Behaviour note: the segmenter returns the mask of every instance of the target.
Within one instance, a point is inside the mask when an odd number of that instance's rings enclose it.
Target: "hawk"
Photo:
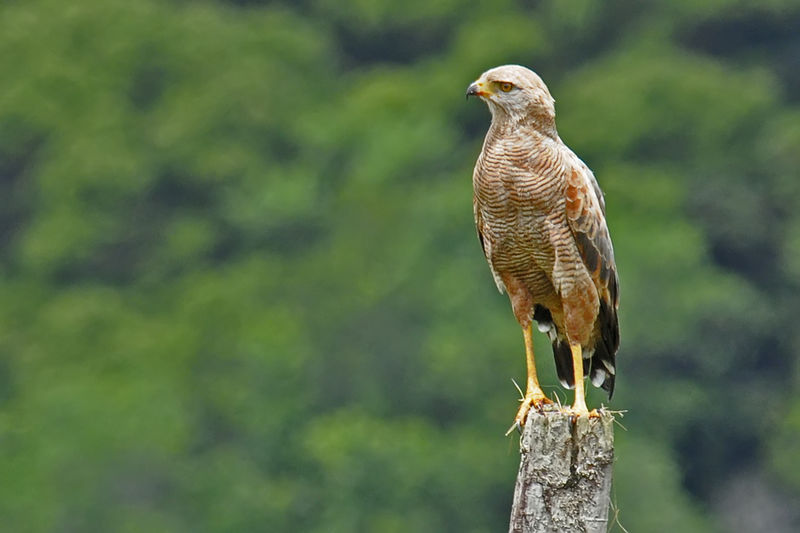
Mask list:
[[[575,400],[569,411],[578,416],[590,414],[585,403],[584,376],[588,374],[592,383],[612,395],[615,381],[615,357],[619,345],[618,306],[619,284],[612,245],[605,217],[604,197],[592,172],[582,160],[562,142],[556,130],[554,100],[541,78],[531,70],[517,65],[505,65],[488,70],[467,88],[467,97],[476,96],[487,102],[492,119],[473,173],[473,209],[479,239],[498,289],[508,294],[514,314],[523,331],[527,366],[526,393],[509,432],[524,425],[529,410],[552,402],[546,397],[537,380],[532,335],[533,319],[551,341],[559,380],[565,388],[575,388]]]

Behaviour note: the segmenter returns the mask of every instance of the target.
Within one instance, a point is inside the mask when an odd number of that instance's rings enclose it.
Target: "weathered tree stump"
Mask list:
[[[514,494],[509,531],[515,533],[588,532],[607,532],[607,525],[614,455],[613,428],[613,415],[603,411],[600,418],[581,417],[576,419],[554,408],[541,413],[532,410],[528,417],[521,439],[521,461]]]

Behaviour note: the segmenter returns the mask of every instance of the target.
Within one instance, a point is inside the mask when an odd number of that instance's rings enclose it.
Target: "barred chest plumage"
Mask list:
[[[476,217],[481,225],[479,231],[483,236],[485,250],[497,282],[506,271],[523,280],[536,300],[550,300],[555,296],[551,281],[547,275],[552,269],[554,257],[551,230],[565,227],[564,214],[564,175],[553,167],[553,162],[560,163],[560,156],[551,140],[538,139],[530,135],[499,136],[490,131],[473,175]]]

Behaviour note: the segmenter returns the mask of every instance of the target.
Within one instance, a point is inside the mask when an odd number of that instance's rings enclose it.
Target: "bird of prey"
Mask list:
[[[552,344],[558,378],[564,387],[575,388],[575,400],[569,411],[577,416],[598,414],[594,409],[590,414],[585,403],[584,376],[588,374],[592,383],[612,394],[615,381],[615,357],[619,345],[618,306],[618,279],[611,240],[606,222],[604,197],[592,172],[561,140],[556,130],[554,100],[541,78],[531,70],[517,65],[505,65],[488,70],[467,88],[467,96],[477,96],[488,104],[492,119],[473,173],[473,206],[478,235],[492,274],[499,290],[508,294],[514,314],[523,331],[527,366],[526,393],[509,432],[524,425],[529,410],[551,403],[537,381],[532,338],[532,320],[536,321],[540,331],[547,333]]]

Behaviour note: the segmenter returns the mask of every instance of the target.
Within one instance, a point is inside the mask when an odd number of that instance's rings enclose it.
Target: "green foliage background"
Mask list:
[[[622,284],[618,393],[609,406],[628,411],[619,430],[614,496],[619,521],[629,532],[794,531],[800,528],[800,427],[800,298],[800,33],[798,1],[653,1],[309,0],[301,1],[9,0],[0,4],[0,480],[0,530],[13,532],[136,531],[484,532],[505,530],[518,459],[517,443],[502,436],[515,411],[517,394],[509,380],[524,375],[523,343],[505,297],[497,294],[473,232],[470,173],[489,119],[485,105],[462,100],[467,84],[492,65],[516,62],[537,69],[556,96],[560,136],[593,168],[605,192]],[[548,390],[571,402],[558,387],[546,339],[537,337],[540,371]]]

